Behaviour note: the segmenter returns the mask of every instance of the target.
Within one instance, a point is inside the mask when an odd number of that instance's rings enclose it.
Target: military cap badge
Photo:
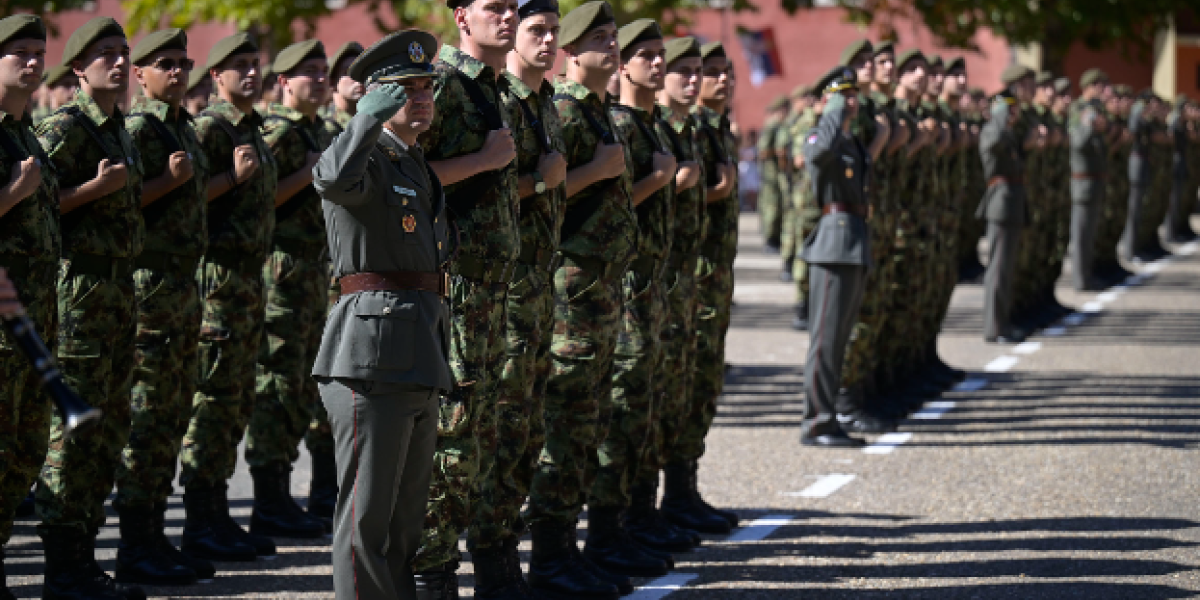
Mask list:
[[[425,62],[426,58],[423,46],[418,41],[414,41],[409,44],[408,50],[410,59],[414,62],[418,63]]]

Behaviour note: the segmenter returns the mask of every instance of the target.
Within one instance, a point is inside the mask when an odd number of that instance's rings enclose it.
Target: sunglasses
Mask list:
[[[159,70],[167,72],[174,70],[177,68],[182,71],[189,71],[193,69],[195,65],[195,60],[188,58],[179,59],[165,58],[160,58],[150,65]]]

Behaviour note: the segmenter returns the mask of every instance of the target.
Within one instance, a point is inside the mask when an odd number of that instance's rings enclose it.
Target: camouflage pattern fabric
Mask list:
[[[784,121],[780,119],[771,119],[766,122],[761,129],[756,148],[760,156],[767,153],[767,158],[758,160],[761,183],[759,192],[757,209],[759,214],[761,232],[767,244],[778,244],[782,234],[783,198],[779,180],[780,172],[774,151],[776,138],[780,133]]]
[[[804,241],[816,227],[821,215],[815,196],[808,169],[799,169],[794,171],[794,181],[791,187],[789,219],[785,226],[781,251],[784,256],[793,256],[793,280],[796,291],[796,304],[804,304],[807,300],[809,288],[808,265],[800,256]],[[789,156],[802,156],[803,143],[819,118],[819,113],[811,108],[805,110],[793,123],[788,135],[792,141]]]

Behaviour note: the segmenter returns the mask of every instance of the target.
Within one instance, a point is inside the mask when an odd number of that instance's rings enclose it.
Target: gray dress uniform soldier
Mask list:
[[[1070,167],[1071,171],[1070,192],[1071,196],[1070,245],[1071,267],[1073,282],[1076,289],[1081,291],[1096,290],[1102,287],[1093,277],[1093,262],[1096,231],[1104,201],[1107,178],[1107,145],[1105,140],[1107,127],[1103,104],[1098,100],[1094,100],[1085,105],[1070,126]]]
[[[1151,172],[1149,160],[1150,147],[1152,143],[1151,134],[1152,123],[1147,114],[1147,101],[1141,97],[1133,106],[1130,112],[1127,125],[1132,138],[1132,147],[1128,162],[1129,193],[1126,216],[1126,225],[1118,247],[1119,256],[1128,262],[1132,262],[1146,240],[1138,240],[1138,230],[1144,201],[1151,184]]]
[[[1181,211],[1180,203],[1188,202],[1188,196],[1185,192],[1189,181],[1188,159],[1187,155],[1189,142],[1186,119],[1184,113],[1190,102],[1187,95],[1182,94],[1177,97],[1173,109],[1167,119],[1167,125],[1172,148],[1171,185],[1168,209],[1161,226],[1164,238],[1169,241],[1179,243],[1189,241],[1194,237],[1186,223],[1186,215],[1191,214],[1191,210]],[[1195,202],[1193,194],[1189,201]]]
[[[801,444],[825,447],[861,447],[862,441],[847,435],[838,423],[835,405],[841,379],[841,370],[852,327],[856,321],[871,260],[868,197],[871,160],[866,148],[850,132],[859,105],[856,73],[839,65],[818,82],[827,98],[823,113],[816,127],[807,134],[802,150],[823,217],[805,241],[801,257],[810,266],[810,299],[809,304],[810,344],[805,366],[805,407],[801,430]]]
[[[1018,141],[1010,128],[1015,117],[1016,98],[1007,90],[998,95],[991,108],[991,118],[980,134],[979,148],[988,187],[976,213],[977,218],[986,219],[990,258],[985,276],[984,336],[986,341],[996,343],[1018,343],[1024,340],[1024,334],[1012,327],[1010,320],[1013,280],[1016,265],[1018,244],[1021,232],[1027,220],[1025,191],[1023,178],[1024,168]]]
[[[333,564],[336,597],[343,600],[414,598],[416,593],[411,565],[420,544],[437,431],[438,396],[452,387],[448,353],[449,331],[448,279],[444,267],[452,251],[441,186],[416,143],[418,134],[428,128],[434,114],[431,58],[437,55],[435,37],[416,29],[389,35],[365,51],[350,67],[349,75],[371,90],[359,101],[357,112],[314,168],[314,184],[322,198],[332,261],[343,293],[327,320],[313,372],[332,426],[335,442],[339,492],[334,518]]]

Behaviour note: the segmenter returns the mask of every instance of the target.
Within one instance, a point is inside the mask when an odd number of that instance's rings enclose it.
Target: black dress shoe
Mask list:
[[[897,428],[897,423],[890,419],[865,413],[860,413],[856,415],[849,416],[849,420],[841,422],[842,426],[850,432],[868,434],[880,434],[894,432]],[[842,418],[839,414],[839,422]]]
[[[805,446],[839,448],[857,448],[865,446],[865,442],[859,439],[848,436],[843,432],[832,434],[828,434],[813,436],[801,436],[800,443]]]

